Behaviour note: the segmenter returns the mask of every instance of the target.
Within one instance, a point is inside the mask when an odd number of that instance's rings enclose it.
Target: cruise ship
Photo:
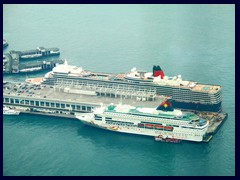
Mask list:
[[[52,69],[52,71],[47,73],[43,79],[43,84],[55,85],[59,82],[68,86],[73,86],[81,84],[96,85],[103,87],[127,86],[130,87],[138,87],[146,89],[155,89],[157,95],[167,96],[171,97],[173,106],[176,108],[198,111],[221,112],[222,110],[222,93],[220,85],[200,84],[196,82],[192,81],[183,80],[181,75],[170,77],[166,76],[160,66],[153,66],[153,72],[140,71],[133,67],[129,73],[121,73],[117,74],[92,72],[84,69],[80,67],[68,65],[66,60],[65,63],[57,66]]]
[[[202,119],[194,113],[184,113],[180,110],[174,109],[168,99],[160,104],[157,108],[136,107],[128,105],[121,105],[123,104],[114,105],[112,104],[108,106],[101,105],[101,107],[95,108],[92,113],[76,113],[76,117],[85,124],[104,129],[118,132],[136,134],[141,135],[152,136],[158,141],[175,142],[179,142],[182,140],[199,142],[203,141],[205,135],[209,124],[209,120]]]

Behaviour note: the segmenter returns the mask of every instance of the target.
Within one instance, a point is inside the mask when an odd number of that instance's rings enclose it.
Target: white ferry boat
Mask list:
[[[115,105],[103,106],[93,109],[93,113],[76,113],[76,117],[81,121],[86,124],[104,129],[126,133],[136,134],[143,135],[151,136],[155,137],[155,141],[178,142],[184,140],[192,141],[201,142],[207,130],[210,121],[201,118],[195,114],[191,113],[184,113],[180,110],[173,109],[171,103],[167,100],[160,104],[156,109],[152,108],[136,107],[128,105],[124,105],[120,104],[116,106]]]
[[[16,111],[16,110],[9,108],[11,107],[3,106],[3,114],[6,115],[19,115],[20,113],[20,111]]]
[[[31,67],[33,68],[29,68],[21,69],[20,72],[33,72],[42,70],[42,67]]]

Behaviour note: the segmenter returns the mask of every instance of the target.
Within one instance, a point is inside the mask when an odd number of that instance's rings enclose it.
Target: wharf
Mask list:
[[[228,118],[228,114],[223,112],[219,113],[201,113],[197,114],[201,117],[206,118],[209,120],[209,126],[207,132],[207,134],[212,135],[216,133],[226,120]]]
[[[45,57],[43,56],[59,55],[60,53],[60,52],[59,48],[49,48],[39,47],[36,49],[32,50],[20,51],[16,51],[14,50],[10,51],[10,54],[17,54],[21,60],[34,58]]]
[[[156,98],[155,97],[156,101],[137,101],[136,99],[118,98],[109,97],[93,95],[66,93],[63,89],[52,86],[46,85],[38,85],[23,83],[15,83],[5,82],[3,85],[3,103],[7,105],[19,106],[20,107],[25,107],[33,111],[35,110],[44,112],[60,113],[71,112],[75,113],[76,112],[91,112],[92,108],[95,107],[100,106],[101,103],[106,104],[111,104],[109,103],[118,104],[121,102],[124,104],[129,104],[135,106],[157,107],[164,99],[160,97]]]
[[[27,62],[20,63],[20,59],[18,54],[12,54],[8,53],[3,55],[3,72],[6,73],[18,73],[22,71],[26,72],[30,71],[28,72],[34,71],[34,68],[38,68],[38,70],[48,69],[52,69],[54,67],[58,64],[60,64],[64,63],[64,60],[60,59],[48,60],[39,61]]]
[[[44,69],[51,69],[57,65],[55,64],[62,64],[64,61],[60,59],[50,60],[43,60],[35,62],[31,62],[27,61],[23,63],[22,64],[22,60],[45,57],[55,55],[59,55],[60,53],[59,49],[57,48],[50,48],[38,47],[37,49],[33,50],[21,51],[17,51],[11,50],[10,52],[3,55],[3,73],[11,73],[28,72],[32,72]]]
[[[107,105],[111,103],[116,105],[120,103],[127,104],[134,106],[140,106],[154,108],[158,106],[162,102],[166,99],[157,95],[153,101],[139,101],[135,98],[126,98],[124,97],[120,98],[112,96],[99,96],[93,93],[85,94],[77,94],[66,92],[63,88],[59,88],[56,86],[52,86],[43,84],[39,85],[26,83],[17,83],[3,82],[3,104],[9,106],[13,107],[19,110],[24,113],[28,113],[32,114],[43,115],[56,116],[70,118],[75,118],[75,113],[82,112],[91,112],[93,107],[98,107],[102,104]],[[204,112],[195,112],[202,118],[209,120],[210,124],[203,142],[209,142],[212,138],[212,137],[222,125],[228,117],[228,114],[223,112],[218,113]],[[82,91],[86,93],[88,91]]]

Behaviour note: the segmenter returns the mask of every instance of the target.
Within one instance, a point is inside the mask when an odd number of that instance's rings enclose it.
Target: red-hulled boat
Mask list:
[[[155,141],[168,142],[175,143],[179,143],[182,141],[179,139],[167,137],[162,137],[164,136],[160,135],[155,137]]]

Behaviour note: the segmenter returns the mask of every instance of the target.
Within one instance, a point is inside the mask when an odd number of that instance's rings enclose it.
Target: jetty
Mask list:
[[[58,64],[60,64],[64,63],[64,60],[60,59],[46,60],[40,60],[34,61],[28,62],[30,61],[22,62],[20,60],[20,55],[17,53],[7,53],[3,55],[3,73],[7,73],[9,74],[13,73],[26,72],[32,72],[40,70],[48,69],[52,69],[54,67]]]
[[[17,51],[13,50],[8,53],[13,54],[17,54],[20,59],[22,60],[36,58],[44,57],[54,55],[59,55],[60,53],[60,52],[59,48],[50,48],[38,47],[37,49],[31,50],[21,51]]]
[[[133,98],[125,98],[121,96],[106,96],[106,94],[97,94],[92,92],[85,89],[80,92],[69,91],[69,87],[54,85],[54,86],[43,84],[21,83],[3,82],[3,104],[14,108],[24,113],[43,115],[56,116],[71,118],[75,118],[75,113],[84,112],[91,112],[93,108],[101,106],[101,104],[107,105],[112,103],[117,104],[121,103],[136,106],[141,106],[153,108],[158,106],[162,102],[167,99],[160,96],[155,97],[154,101],[139,101]],[[209,120],[210,124],[204,142],[209,142],[214,134],[219,128],[227,118],[227,113],[221,112],[222,113],[200,112],[197,114],[202,118]]]

